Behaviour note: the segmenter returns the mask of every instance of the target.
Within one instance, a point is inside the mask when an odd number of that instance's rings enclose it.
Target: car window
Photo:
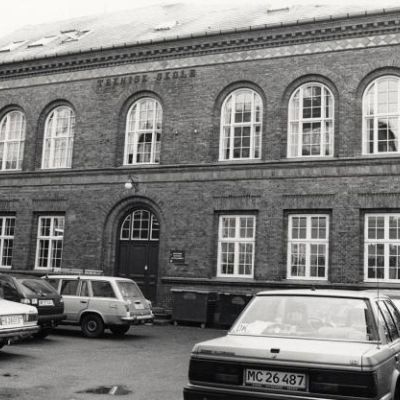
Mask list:
[[[400,313],[396,307],[395,307],[391,301],[386,301],[385,303],[389,310],[397,328],[398,332],[400,332]]]
[[[130,298],[139,298],[137,297],[143,298],[143,295],[141,291],[135,282],[123,281],[117,281],[117,285],[124,300],[126,300]]]
[[[48,282],[51,286],[57,290],[58,290],[59,280],[60,279],[46,278],[46,282]]]
[[[399,338],[399,333],[394,321],[387,307],[386,306],[384,301],[378,301],[378,306],[385,322],[387,327],[389,336],[392,341],[398,338]]]
[[[47,282],[41,279],[18,279],[18,283],[19,282],[24,293],[24,294],[28,295],[43,296],[50,295],[54,295],[55,293],[55,289]]]
[[[379,312],[378,313],[378,320],[379,326],[382,326],[386,340],[386,341],[390,342],[391,340],[389,329],[383,316],[381,309],[378,307]]]
[[[11,282],[5,279],[0,279],[0,298],[9,299],[15,299],[19,297],[18,294],[17,290]]]
[[[89,295],[88,285],[88,281],[84,280],[82,280],[80,292],[80,296],[84,297],[88,297]]]
[[[373,323],[373,316],[367,300],[356,298],[345,298],[325,296],[273,295],[267,296],[257,296],[251,303],[232,328],[230,333],[240,335],[274,336],[291,337],[304,337],[322,339],[368,341],[377,340],[378,336]]]
[[[113,289],[110,283],[111,282],[103,281],[91,281],[93,296],[96,297],[103,297],[112,298],[116,297]]]
[[[61,291],[60,290],[61,295],[71,295],[73,296],[77,294],[78,282],[80,282],[76,279],[72,280],[73,279],[69,279],[67,280],[62,280]]]

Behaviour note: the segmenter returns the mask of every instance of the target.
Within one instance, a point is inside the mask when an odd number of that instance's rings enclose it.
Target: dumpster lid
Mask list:
[[[186,292],[202,294],[215,294],[216,292],[211,290],[193,289],[183,289],[173,288],[169,291],[177,293],[182,293]]]

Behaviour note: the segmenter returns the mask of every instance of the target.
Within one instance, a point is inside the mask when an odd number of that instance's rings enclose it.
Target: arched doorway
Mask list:
[[[157,217],[149,210],[141,208],[129,212],[122,220],[119,231],[118,262],[117,275],[130,278],[136,281],[142,290],[146,298],[155,302],[156,298],[158,267],[159,235],[160,229]]]

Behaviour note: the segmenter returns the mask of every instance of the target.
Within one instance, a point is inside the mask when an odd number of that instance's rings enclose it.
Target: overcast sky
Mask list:
[[[201,2],[202,4],[208,2],[214,3],[218,1],[228,2],[230,0],[62,0],[1,0],[1,8],[0,36],[4,36],[25,25],[34,25],[46,22],[68,19],[85,15],[107,13],[116,10],[122,10],[155,3],[192,2]],[[279,7],[296,3],[306,4],[323,4],[330,3],[347,5],[353,1],[364,3],[373,8],[396,7],[400,7],[400,0],[292,0],[265,0],[266,4]]]

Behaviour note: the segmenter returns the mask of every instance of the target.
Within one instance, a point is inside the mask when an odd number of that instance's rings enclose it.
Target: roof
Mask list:
[[[257,296],[278,295],[287,295],[292,296],[296,295],[301,296],[315,296],[338,297],[346,297],[364,299],[373,299],[378,297],[382,297],[386,296],[386,293],[382,293],[382,291],[372,290],[362,290],[358,291],[335,289],[288,289],[286,290],[272,290],[264,291],[257,293]]]
[[[206,6],[200,1],[189,3],[184,0],[168,0],[170,3],[137,6],[133,9],[93,16],[89,16],[39,25],[30,25],[0,38],[0,63],[8,63],[18,61],[56,56],[99,49],[158,42],[197,35],[202,36],[223,32],[267,26],[278,26],[300,21],[313,21],[313,19],[325,19],[330,17],[352,15],[381,12],[384,5],[393,6],[395,0],[380,0],[379,5],[380,9],[366,5],[365,1],[351,2],[345,6],[338,6],[336,1],[325,4],[298,4],[274,7],[266,0],[249,0],[245,2],[241,0],[220,0]]]

